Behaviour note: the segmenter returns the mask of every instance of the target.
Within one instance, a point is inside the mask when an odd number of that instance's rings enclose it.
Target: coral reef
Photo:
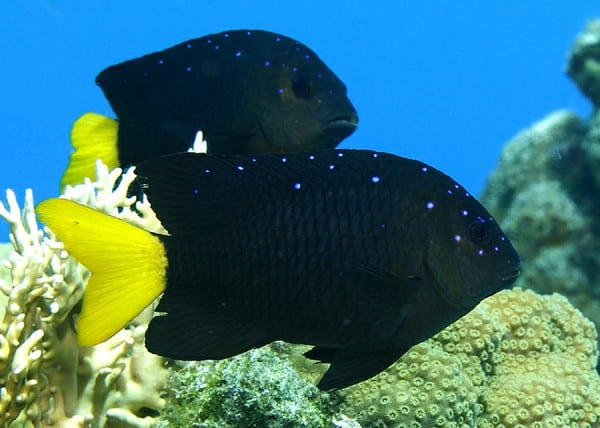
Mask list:
[[[594,325],[560,295],[540,296],[531,291],[517,289],[503,291],[485,300],[473,311],[432,338],[414,347],[391,367],[376,377],[338,392],[345,398],[339,409],[346,415],[357,418],[362,425],[370,427],[527,427],[600,426],[600,377],[594,368],[598,360],[597,333]]]
[[[0,244],[0,282],[8,283],[10,280],[10,265],[7,260],[14,249],[12,243],[7,243],[5,244]],[[0,293],[0,320],[3,319],[8,298],[4,293]]]
[[[332,411],[327,394],[321,394],[314,384],[302,379],[287,360],[267,346],[259,349],[255,349],[229,359],[218,361],[196,362],[183,363],[181,368],[175,371],[167,385],[168,394],[166,398],[169,404],[165,409],[164,420],[157,427],[183,426],[188,427],[233,428],[243,426],[270,427],[332,427]]]
[[[11,225],[11,252],[0,259],[0,425],[10,427],[58,426],[108,428],[166,426],[217,427],[254,426],[367,427],[600,427],[600,377],[596,369],[598,362],[598,336],[594,324],[600,324],[600,162],[600,21],[592,21],[575,42],[566,71],[596,108],[588,121],[566,111],[557,111],[516,136],[503,151],[498,169],[491,176],[481,199],[498,220],[524,258],[525,268],[515,290],[503,291],[483,301],[476,309],[428,340],[413,347],[390,368],[373,378],[333,394],[320,393],[313,384],[323,369],[298,355],[306,348],[276,344],[221,361],[177,364],[170,379],[165,359],[148,353],[143,345],[144,331],[153,311],[151,307],[118,334],[96,347],[79,348],[74,327],[88,272],[67,255],[50,231],[38,229],[33,212],[33,198],[30,191],[21,210],[12,191],[7,193],[7,206],[0,203],[0,216]],[[98,180],[67,188],[64,195],[158,233],[166,233],[145,200],[137,201],[127,193],[134,174],[98,167]],[[198,147],[206,146],[199,133]],[[554,295],[544,297],[531,290]]]
[[[504,148],[498,168],[490,177],[481,199],[498,220],[524,259],[524,271],[515,285],[545,293],[558,292],[564,295],[590,319],[600,327],[600,226],[598,221],[600,210],[600,113],[596,110],[588,122],[567,111],[555,112],[519,134]],[[597,106],[599,101],[596,89],[600,88],[600,71],[598,60],[600,48],[600,21],[592,21],[577,39],[569,60],[568,71],[582,90]]]
[[[13,249],[4,264],[9,274],[9,281],[0,280],[0,290],[6,298],[0,329],[0,425],[10,427],[50,425],[69,427],[149,427],[156,419],[165,402],[160,395],[168,374],[164,359],[147,352],[143,344],[145,329],[152,313],[151,308],[134,320],[130,326],[97,347],[81,348],[77,345],[74,327],[81,298],[88,275],[87,271],[68,255],[49,231],[38,229],[34,213],[32,192],[28,190],[23,210],[19,207],[14,194],[7,190],[8,207],[0,203],[0,216],[10,223]],[[108,212],[124,217],[157,230],[160,226],[155,218],[142,214],[148,210],[144,200],[133,208],[136,199],[126,197],[127,188],[133,178],[132,174],[121,175],[121,171],[110,172],[98,166],[99,180],[66,190],[71,197]]]
[[[588,23],[586,28],[576,39],[574,45],[570,54],[566,70],[569,76],[573,79],[580,89],[593,103],[596,107],[600,106],[600,20],[593,20]]]

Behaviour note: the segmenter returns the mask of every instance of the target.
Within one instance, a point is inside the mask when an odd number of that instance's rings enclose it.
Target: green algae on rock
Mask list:
[[[164,428],[178,426],[205,428],[232,428],[244,426],[267,427],[295,427],[328,428],[333,426],[332,416],[333,412],[328,395],[320,392],[313,384],[301,378],[287,359],[281,357],[267,346],[225,360],[181,363],[180,367],[174,371],[166,386],[167,400],[162,421],[156,428]]]

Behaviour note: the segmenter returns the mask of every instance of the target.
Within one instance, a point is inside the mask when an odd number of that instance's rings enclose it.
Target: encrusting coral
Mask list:
[[[503,291],[485,300],[473,311],[430,339],[414,347],[391,367],[378,376],[339,392],[345,399],[340,411],[369,427],[571,427],[600,427],[600,377],[595,369],[598,360],[597,335],[594,325],[560,295],[540,296],[531,291],[516,289]]]
[[[88,272],[66,253],[50,231],[38,229],[34,213],[32,191],[27,191],[23,211],[19,208],[14,193],[7,191],[8,208],[0,203],[0,216],[9,222],[14,250],[5,262],[10,274],[10,282],[0,281],[0,290],[8,298],[0,327],[0,425],[10,427],[50,425],[65,427],[147,427],[154,423],[165,401],[159,396],[168,375],[164,359],[147,352],[143,343],[145,329],[151,315],[151,308],[134,320],[129,326],[107,341],[95,347],[80,348],[77,344],[74,326]],[[146,201],[137,202],[127,196],[127,189],[134,177],[131,172],[122,175],[120,170],[109,172],[99,164],[97,181],[67,189],[65,196],[160,232],[160,225],[148,210]]]

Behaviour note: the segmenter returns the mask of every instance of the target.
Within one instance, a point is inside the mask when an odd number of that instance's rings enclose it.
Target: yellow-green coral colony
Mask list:
[[[89,346],[110,337],[164,290],[163,296],[145,337],[148,350],[174,359],[222,359],[279,339],[316,346],[306,356],[331,364],[318,386],[325,389],[342,388],[380,373],[415,344],[431,336],[472,309],[483,298],[511,284],[520,270],[520,257],[485,208],[451,178],[424,163],[384,153],[356,150],[328,150],[310,153],[233,156],[184,153],[150,160],[136,166],[137,187],[146,195],[169,236],[155,235],[66,200],[49,200],[37,207],[41,219],[64,241],[66,249],[93,272],[86,290],[79,328],[80,342]]]

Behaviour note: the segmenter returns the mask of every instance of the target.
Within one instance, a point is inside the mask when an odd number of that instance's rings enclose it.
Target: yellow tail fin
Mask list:
[[[95,161],[100,158],[104,164],[108,166],[109,170],[119,166],[117,144],[117,138],[118,124],[116,120],[96,113],[85,113],[75,121],[71,133],[71,141],[74,151],[70,156],[70,160],[61,180],[61,193],[67,185],[73,185],[82,183],[86,177],[93,179],[95,175]]]
[[[91,346],[106,340],[121,329],[165,290],[167,261],[165,250],[159,238],[149,232],[116,218],[69,200],[56,198],[43,201],[36,208],[40,220],[48,226],[64,244],[66,250],[92,272],[84,293],[82,311],[78,325],[78,342],[84,346]]]

